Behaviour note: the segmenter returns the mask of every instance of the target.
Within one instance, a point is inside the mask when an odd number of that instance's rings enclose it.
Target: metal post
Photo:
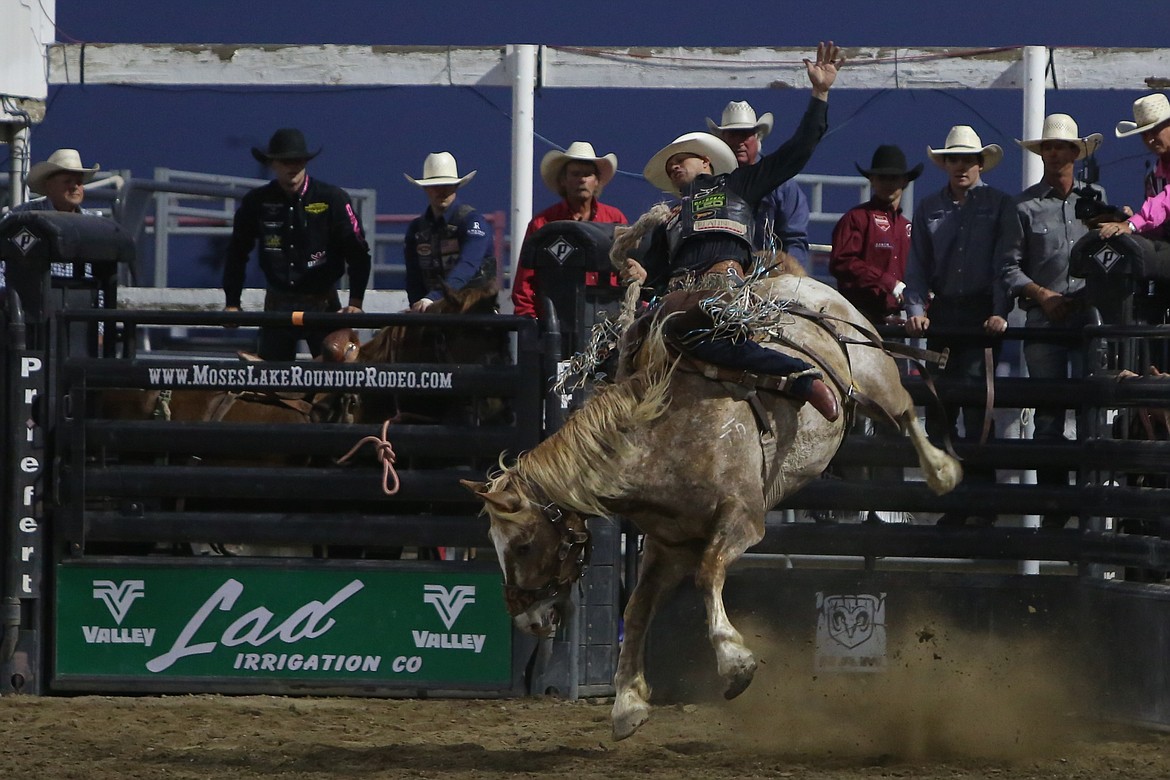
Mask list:
[[[18,126],[14,124],[9,126],[7,137],[10,148],[9,205],[13,208],[26,202],[25,191],[25,178],[29,165],[29,129],[27,125]]]
[[[1023,121],[1021,138],[1026,139],[1038,138],[1042,130],[1045,108],[1045,68],[1048,57],[1048,49],[1043,46],[1025,46],[1023,54],[1024,75],[1023,84]],[[1039,181],[1043,173],[1042,159],[1037,154],[1025,153],[1022,156],[1022,188],[1026,188]]]
[[[534,45],[515,45],[509,47],[509,60],[511,66],[513,97],[512,145],[511,220],[511,243],[508,269],[509,279],[513,279],[526,229],[532,213],[532,189],[534,114],[534,100],[538,47]]]
[[[159,190],[154,193],[155,208],[154,231],[155,254],[154,263],[154,287],[164,288],[168,286],[168,259],[167,255],[170,221],[169,207],[172,195],[168,192]],[[169,181],[169,172],[164,169],[155,169],[155,181]]]

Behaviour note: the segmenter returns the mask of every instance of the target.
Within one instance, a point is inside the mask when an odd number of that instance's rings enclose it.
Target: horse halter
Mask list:
[[[587,571],[591,555],[591,536],[584,518],[575,512],[570,517],[578,518],[580,529],[571,528],[568,514],[553,502],[542,505],[538,504],[540,514],[558,531],[560,538],[557,550],[557,558],[560,564],[559,571],[544,585],[538,588],[522,588],[504,583],[504,597],[509,613],[514,615],[525,611],[535,603],[555,598],[560,595],[564,587],[582,578]]]

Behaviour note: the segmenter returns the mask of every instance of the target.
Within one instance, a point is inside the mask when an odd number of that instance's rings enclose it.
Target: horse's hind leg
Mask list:
[[[724,696],[730,700],[743,692],[753,679],[757,663],[751,651],[744,645],[742,637],[728,619],[723,599],[723,589],[726,577],[726,568],[762,538],[763,532],[760,520],[763,516],[762,507],[755,513],[736,499],[732,499],[719,509],[723,515],[718,531],[704,552],[695,581],[704,595],[707,614],[709,638],[716,654],[718,674],[728,683]]]
[[[614,681],[615,699],[611,716],[614,740],[621,740],[633,734],[649,717],[650,688],[645,677],[645,644],[650,623],[657,608],[687,574],[693,571],[698,561],[698,556],[690,549],[664,546],[647,536],[637,582],[624,612],[624,639],[621,645]]]

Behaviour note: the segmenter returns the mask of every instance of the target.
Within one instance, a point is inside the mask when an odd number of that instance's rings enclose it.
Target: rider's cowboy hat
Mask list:
[[[557,195],[564,196],[559,180],[564,166],[571,161],[591,162],[596,166],[599,185],[603,187],[613,178],[617,169],[617,157],[613,153],[603,156],[597,156],[591,143],[575,140],[565,151],[553,150],[545,154],[540,165],[540,175],[547,187]]]
[[[46,161],[38,163],[32,166],[27,177],[27,184],[30,191],[39,195],[45,195],[43,188],[44,183],[49,177],[62,172],[81,173],[83,182],[90,182],[101,166],[96,164],[90,168],[83,167],[78,150],[65,148],[56,150]]]
[[[1115,130],[1115,135],[1120,138],[1142,133],[1170,120],[1170,102],[1163,93],[1155,93],[1138,98],[1133,104],[1134,121],[1122,121],[1117,124]]]
[[[649,182],[663,191],[677,194],[678,190],[666,172],[666,162],[675,154],[686,153],[709,159],[714,175],[729,173],[737,169],[738,165],[735,154],[725,142],[707,132],[692,132],[680,136],[655,154],[645,166],[643,175]]]
[[[769,111],[758,118],[754,109],[747,101],[732,101],[727,104],[722,113],[721,124],[716,124],[709,116],[706,120],[710,133],[718,135],[724,130],[744,130],[751,129],[757,132],[761,140],[771,132],[773,125],[773,116]]]
[[[982,155],[983,159],[982,168],[984,172],[990,171],[1001,162],[1003,155],[1003,149],[997,144],[984,145],[976,132],[970,126],[959,125],[951,128],[946,138],[944,147],[937,149],[927,148],[928,156],[941,168],[945,168],[945,156],[951,155],[968,154]]]
[[[413,184],[423,188],[436,186],[453,185],[457,188],[462,187],[476,175],[478,171],[474,170],[461,177],[458,172],[456,160],[451,153],[445,151],[428,154],[424,161],[422,177],[416,179],[405,173],[404,177]]]
[[[1103,139],[1101,133],[1095,133],[1085,137],[1080,137],[1077,124],[1073,118],[1067,114],[1057,113],[1046,116],[1043,122],[1041,137],[1036,139],[1022,140],[1017,139],[1016,143],[1026,150],[1036,154],[1041,154],[1041,145],[1046,141],[1059,141],[1074,144],[1078,149],[1077,161],[1094,153],[1100,145]]]
[[[267,164],[273,160],[311,160],[321,152],[320,146],[315,152],[309,152],[304,136],[299,129],[291,128],[280,128],[269,139],[267,151],[252,146],[251,152],[254,158],[261,163]]]
[[[903,176],[909,182],[918,178],[923,169],[924,164],[920,163],[908,171],[905,155],[897,145],[880,145],[874,152],[870,166],[867,170],[855,163],[855,168],[865,177],[882,176]]]

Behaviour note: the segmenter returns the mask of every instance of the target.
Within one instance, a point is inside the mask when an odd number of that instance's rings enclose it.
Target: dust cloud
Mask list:
[[[754,744],[764,743],[787,754],[826,758],[882,757],[895,762],[912,762],[984,759],[1010,764],[1059,754],[1086,734],[1084,677],[1056,642],[997,638],[972,634],[950,627],[927,615],[908,622],[905,635],[889,635],[887,665],[882,671],[816,673],[811,666],[812,649],[780,640],[746,621],[740,629],[761,664],[751,688],[727,708],[738,738]]]

